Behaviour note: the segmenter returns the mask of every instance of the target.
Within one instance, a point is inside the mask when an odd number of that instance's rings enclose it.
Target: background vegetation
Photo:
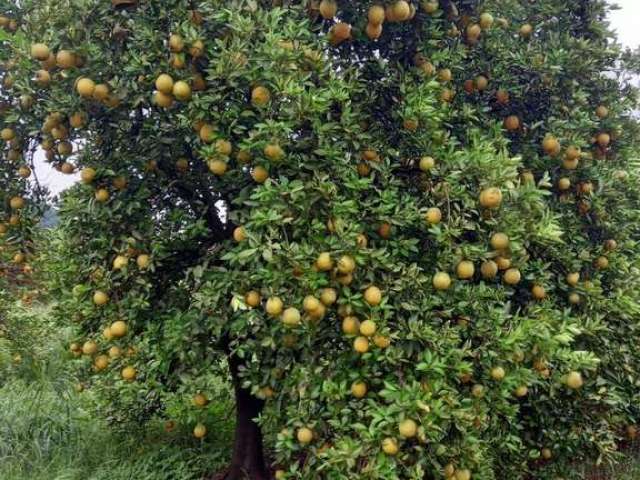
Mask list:
[[[67,347],[74,330],[53,322],[49,306],[38,301],[29,306],[13,301],[1,324],[3,335],[0,342],[0,471],[2,480],[129,480],[133,478],[144,480],[186,480],[199,479],[227,465],[230,459],[233,418],[229,414],[233,407],[229,400],[217,399],[211,406],[209,418],[211,431],[206,440],[196,441],[184,424],[167,433],[164,422],[154,420],[143,426],[136,423],[121,424],[115,429],[100,411],[100,404],[90,389],[77,390],[79,383],[68,360]]]

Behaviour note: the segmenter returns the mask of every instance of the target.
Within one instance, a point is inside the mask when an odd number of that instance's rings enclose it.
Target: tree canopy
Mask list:
[[[0,190],[1,259],[16,276],[40,275],[54,295],[59,322],[75,321],[79,336],[68,352],[113,419],[145,421],[157,416],[194,427],[194,435],[206,442],[206,412],[213,376],[231,374],[236,396],[237,439],[228,479],[304,478],[423,479],[578,478],[575,466],[582,459],[612,460],[640,420],[640,210],[637,107],[638,93],[627,79],[639,66],[638,57],[620,48],[605,19],[609,8],[604,0],[368,1],[144,0],[4,0],[0,8],[2,76]],[[80,183],[64,192],[58,205],[60,221],[45,250],[38,250],[38,220],[51,200],[32,175],[38,154],[63,173],[80,172]]]

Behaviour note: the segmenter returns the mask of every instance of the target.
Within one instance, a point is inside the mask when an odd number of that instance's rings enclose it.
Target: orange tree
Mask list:
[[[233,457],[226,478],[433,479],[576,478],[579,459],[610,461],[625,438],[634,436],[640,413],[639,292],[638,127],[631,114],[638,96],[625,77],[639,62],[616,44],[604,18],[608,8],[603,0],[475,1],[238,1],[29,0],[3,4],[2,177],[3,233],[6,244],[28,264],[34,256],[25,241],[34,218],[29,165],[39,146],[52,166],[68,174],[80,170],[81,182],[63,195],[58,237],[45,259],[60,322],[70,317],[78,322],[78,341],[69,348],[115,420],[145,420],[156,414],[188,426],[200,440],[215,426],[205,421],[214,378],[226,358],[235,393],[237,426]]]

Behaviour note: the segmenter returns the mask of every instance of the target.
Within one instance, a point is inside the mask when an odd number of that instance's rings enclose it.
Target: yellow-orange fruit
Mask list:
[[[355,338],[354,343],[354,350],[357,352],[362,354],[368,352],[369,348],[369,340],[365,337],[360,336],[360,337]]]
[[[199,137],[203,142],[207,143],[211,143],[215,139],[216,131],[216,127],[213,125],[205,123],[200,126],[198,133],[199,133]]]
[[[469,24],[466,29],[466,33],[467,39],[473,42],[473,41],[477,41],[480,36],[482,31],[481,27],[477,24]]]
[[[23,178],[28,178],[31,174],[32,173],[30,168],[28,166],[24,166],[24,165],[18,168],[18,175]]]
[[[446,290],[450,287],[452,282],[450,277],[448,273],[444,272],[437,272],[434,276],[432,280],[433,285],[436,290]]]
[[[601,105],[596,108],[596,114],[598,118],[603,119],[607,117],[609,113],[609,112],[608,108],[602,105]]]
[[[533,297],[538,300],[542,300],[542,299],[546,298],[546,292],[543,286],[539,285],[534,285],[531,290],[532,294]]]
[[[582,376],[578,371],[572,371],[567,374],[566,379],[566,384],[569,388],[574,390],[578,389],[582,387],[584,383]]]
[[[193,434],[195,438],[200,439],[204,438],[207,434],[207,430],[206,426],[201,423],[197,423],[199,424],[196,424],[193,430]]]
[[[558,180],[558,189],[562,191],[568,190],[571,186],[571,182],[569,178],[563,177]]]
[[[507,117],[506,117],[504,121],[504,127],[509,131],[515,131],[519,129],[520,127],[520,122],[519,118],[515,115],[511,115]]]
[[[334,45],[337,45],[351,38],[351,30],[352,28],[350,24],[342,22],[339,22],[332,27],[330,33],[331,40]]]
[[[37,70],[36,72],[35,79],[38,84],[43,87],[45,87],[50,83],[51,77],[48,71],[44,70]],[[5,83],[6,83],[7,78],[11,78],[9,77],[5,77]],[[8,87],[8,85],[4,85]]]
[[[444,68],[446,69],[440,69],[438,72],[438,78],[440,81],[447,82],[452,80],[452,73],[450,69]]]
[[[315,263],[316,267],[319,271],[330,271],[333,267],[333,261],[329,252],[323,252],[318,255]]]
[[[405,419],[399,424],[398,429],[400,436],[407,438],[412,438],[416,436],[418,429],[418,425],[414,420],[410,419]]]
[[[442,218],[442,213],[440,209],[436,207],[432,207],[427,210],[427,211],[425,215],[425,221],[429,224],[434,225],[440,223]]]
[[[352,384],[350,389],[352,394],[355,398],[360,399],[364,397],[366,395],[367,391],[367,384],[361,381],[358,381],[353,383]]]
[[[411,8],[408,2],[404,0],[399,0],[394,3],[391,7],[393,18],[397,21],[403,21],[408,20],[411,16]]]
[[[255,105],[260,106],[264,106],[270,102],[271,96],[270,91],[265,87],[261,86],[257,86],[252,90],[251,95],[251,102]]]
[[[208,161],[208,167],[211,173],[218,176],[221,176],[225,174],[228,168],[226,161],[215,159]]]
[[[511,259],[507,257],[503,256],[495,257],[495,261],[497,265],[499,270],[507,270],[511,265]]]
[[[521,278],[521,274],[519,270],[514,268],[510,268],[504,273],[504,277],[503,278],[504,282],[510,285],[515,285],[520,282]]]
[[[503,367],[495,367],[491,369],[490,374],[491,378],[496,381],[502,381],[505,377],[506,373]]]
[[[543,140],[542,145],[543,150],[547,155],[552,156],[557,155],[560,151],[560,143],[555,137],[551,135],[547,135]]]
[[[94,292],[93,299],[93,303],[98,306],[101,306],[106,304],[109,300],[109,296],[104,292],[98,290]]]
[[[126,323],[121,320],[117,320],[111,324],[109,328],[111,333],[114,338],[120,338],[126,335],[128,331],[128,327]]]
[[[390,345],[391,341],[388,337],[384,336],[385,335],[376,334],[373,338],[374,343],[377,347],[382,349],[386,348]]]
[[[232,152],[233,147],[232,146],[231,142],[225,139],[217,139],[214,145],[216,152],[221,155],[229,157]]]
[[[108,201],[110,197],[109,191],[103,188],[100,188],[95,191],[95,198],[97,202],[103,203]]]
[[[241,242],[245,240],[246,238],[246,232],[244,228],[245,227],[239,226],[234,229],[233,233],[233,237],[236,242]]]
[[[197,58],[203,55],[204,51],[204,43],[201,39],[196,39],[191,45],[189,49],[189,53],[192,57]]]
[[[15,137],[15,132],[13,129],[9,128],[3,128],[0,132],[0,138],[2,138],[2,140],[7,141],[7,142],[13,140]]]
[[[496,93],[496,100],[499,104],[504,105],[505,105],[509,103],[510,97],[509,93],[505,90],[499,89]]]
[[[490,240],[490,245],[496,250],[504,250],[508,248],[510,243],[509,237],[505,234],[501,232],[498,232],[493,234]]]
[[[476,77],[475,82],[475,88],[479,91],[484,91],[488,86],[488,80],[484,75],[480,75]]]
[[[10,208],[14,210],[18,210],[24,208],[24,207],[26,203],[24,199],[25,198],[23,198],[19,196],[15,196],[10,198]]]
[[[456,273],[459,279],[469,279],[473,278],[475,272],[475,268],[473,262],[465,260],[458,263],[456,269]]]
[[[153,94],[153,102],[158,106],[164,108],[168,108],[172,106],[174,102],[173,96],[164,93],[160,91],[158,91]]]
[[[76,66],[76,59],[74,53],[68,50],[60,50],[56,55],[56,65],[62,69],[68,69],[72,68]]]
[[[82,353],[86,355],[92,355],[96,353],[98,349],[98,347],[95,341],[91,340],[89,340],[84,343],[82,347]]]
[[[270,297],[267,301],[265,305],[265,311],[271,316],[275,317],[279,315],[283,312],[283,308],[284,306],[283,302],[279,297],[275,296],[276,297]]]
[[[486,12],[480,15],[479,23],[481,28],[484,30],[488,30],[489,29],[493,26],[494,20],[493,16],[490,13]]]
[[[284,151],[280,145],[276,144],[269,144],[264,147],[263,153],[269,160],[273,161],[277,161],[281,160],[284,156]]]
[[[283,323],[287,326],[292,327],[299,325],[301,320],[301,315],[298,309],[293,307],[285,309],[282,314],[281,319]]]
[[[347,335],[355,335],[359,333],[360,323],[356,317],[352,316],[346,316],[342,322],[342,331]]]
[[[356,266],[355,260],[351,256],[343,255],[338,261],[337,268],[338,272],[342,274],[347,274],[351,273],[355,270]]]
[[[37,60],[44,61],[49,57],[50,53],[49,49],[47,45],[42,43],[35,43],[31,45],[31,57]]]
[[[268,171],[263,167],[261,166],[257,166],[251,171],[251,175],[255,182],[260,183],[264,183],[269,177],[269,175]]]
[[[382,24],[376,24],[368,23],[365,29],[365,32],[367,36],[370,40],[376,40],[380,38],[382,34],[383,30],[383,28]]]
[[[158,91],[163,93],[167,95],[171,94],[173,90],[174,82],[173,78],[169,75],[164,73],[158,76],[155,82],[155,86]]]
[[[567,274],[566,279],[567,284],[571,286],[576,286],[579,282],[580,278],[580,274],[578,272],[575,272]]]
[[[367,15],[368,20],[369,24],[374,25],[380,25],[384,22],[385,18],[385,12],[384,8],[380,5],[372,5],[369,9]]]
[[[532,35],[533,31],[533,27],[529,24],[525,24],[520,27],[519,32],[520,36],[523,38],[528,38]]]
[[[127,366],[122,369],[121,374],[122,378],[126,381],[131,381],[135,380],[137,373],[135,368],[131,366]]]
[[[82,169],[80,175],[81,179],[83,183],[91,183],[94,179],[96,175],[96,170],[90,167],[85,167],[87,168]]]
[[[491,187],[484,190],[480,193],[479,200],[481,207],[493,209],[497,208],[501,205],[502,201],[502,193],[500,189],[496,187]]]
[[[399,452],[399,448],[398,444],[396,440],[392,438],[385,438],[382,443],[382,449],[385,454],[391,456],[395,456]]]
[[[370,320],[366,320],[360,324],[360,329],[359,327],[360,334],[366,337],[371,337],[376,333],[377,327],[376,323],[374,321]]]
[[[95,89],[95,82],[88,78],[80,78],[76,84],[76,90],[81,97],[87,98],[92,97]]]
[[[606,269],[609,265],[609,261],[607,257],[603,256],[599,256],[601,257],[598,257],[595,263],[597,269],[602,270]]]
[[[69,123],[71,127],[76,128],[80,128],[84,126],[86,124],[87,120],[87,116],[85,112],[79,111],[80,112],[76,112],[69,117]]]
[[[251,290],[245,294],[245,303],[250,307],[256,307],[260,305],[261,299],[260,293],[254,290]]]
[[[578,148],[574,146],[569,146],[566,151],[565,154],[565,158],[569,160],[572,160],[579,159],[581,155],[581,150]]]
[[[313,438],[313,432],[310,428],[306,427],[302,427],[297,430],[297,432],[296,437],[299,443],[303,445],[306,445],[312,442]]]
[[[598,145],[602,148],[605,148],[609,146],[611,140],[611,136],[607,133],[604,132],[597,135],[597,141]]]
[[[172,52],[181,52],[184,48],[184,40],[182,36],[178,34],[171,34],[169,38],[169,47]]]
[[[192,91],[190,85],[186,82],[181,80],[174,83],[172,90],[173,96],[177,99],[181,101],[188,101],[191,97]]]
[[[337,5],[335,0],[322,0],[319,5],[319,11],[321,16],[325,19],[329,20],[335,17],[337,13]]]

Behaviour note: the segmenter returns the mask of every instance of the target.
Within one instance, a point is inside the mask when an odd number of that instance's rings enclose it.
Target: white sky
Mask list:
[[[635,49],[640,46],[640,34],[639,30],[640,24],[640,0],[617,0],[610,2],[616,4],[622,9],[612,12],[611,17],[611,23],[613,28],[617,31],[619,40],[624,45]]]
[[[635,49],[640,47],[640,0],[615,0],[611,2],[616,4],[622,9],[612,12],[610,20],[613,28],[617,32],[619,40],[623,45]],[[56,171],[44,161],[43,155],[36,155],[35,166],[38,177],[41,184],[48,186],[52,194],[57,194],[71,185],[78,180],[78,175],[66,175]]]
[[[43,150],[38,150],[34,157],[35,172],[41,185],[49,188],[50,192],[54,195],[56,195],[67,188],[73,185],[79,178],[77,174],[69,175],[61,173],[54,169],[50,164],[46,163]]]

